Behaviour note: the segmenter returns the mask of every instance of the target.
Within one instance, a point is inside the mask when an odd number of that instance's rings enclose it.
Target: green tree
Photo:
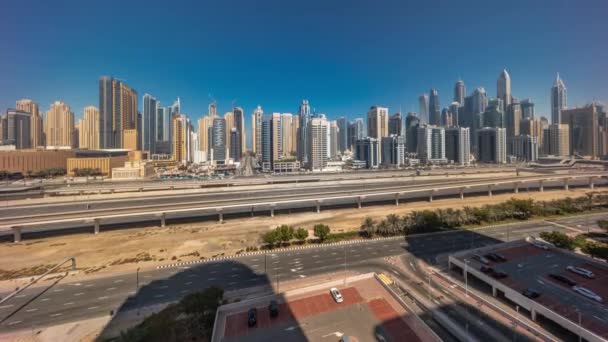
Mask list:
[[[263,234],[262,238],[263,242],[269,246],[269,248],[273,248],[280,240],[279,236],[276,230],[272,230]]]
[[[561,232],[555,231],[550,232],[541,232],[539,235],[541,238],[555,245],[556,247],[571,250],[575,248],[574,239]]]
[[[360,228],[362,232],[366,237],[371,238],[377,231],[376,224],[374,220],[370,217],[366,217],[363,221],[363,222]]]
[[[330,232],[330,228],[328,225],[322,224],[318,224],[314,226],[314,236],[318,238],[321,242],[325,241]]]
[[[296,240],[297,240],[301,243],[304,243],[306,239],[307,239],[309,235],[308,230],[305,229],[300,227],[301,228],[296,229],[295,233],[294,231],[294,236]]]
[[[393,235],[398,234],[402,232],[402,223],[398,215],[393,214],[389,214],[386,218],[387,226],[388,226],[389,234]]]
[[[278,239],[278,240],[282,242],[282,243],[286,243],[292,240],[294,236],[294,228],[288,225],[282,225],[276,228]]]
[[[603,220],[598,220],[597,223],[599,227],[607,232],[608,232],[608,220],[607,220],[601,219]]]

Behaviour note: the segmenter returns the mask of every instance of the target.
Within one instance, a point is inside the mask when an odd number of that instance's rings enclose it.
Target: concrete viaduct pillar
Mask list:
[[[160,217],[161,221],[161,227],[163,227],[163,229],[166,225],[166,215],[165,213],[161,213]]]
[[[218,221],[221,223],[223,223],[223,209],[217,209],[218,217]]]
[[[533,307],[531,310],[531,319],[534,321],[536,321],[537,312],[536,311]]]
[[[321,205],[322,201],[318,200],[316,202],[316,212],[319,213],[321,212]]]
[[[539,188],[540,192],[544,192],[544,182],[543,180],[539,180]]]
[[[590,189],[594,189],[594,177],[589,177],[589,187]]]
[[[13,231],[14,238],[14,242],[17,243],[21,242],[21,227],[12,227]]]
[[[460,189],[460,199],[463,200],[464,200],[464,192],[467,187],[463,187],[461,188]]]
[[[401,194],[397,193],[395,195],[395,205],[398,206],[399,206],[399,199],[400,195]]]
[[[363,196],[359,196],[357,199],[358,207],[360,209],[362,208],[362,204]]]
[[[493,184],[489,184],[488,187],[488,196],[491,197],[493,196],[492,190],[494,186]]]
[[[435,192],[435,190],[431,190],[429,193],[429,202],[433,202],[433,196]]]
[[[568,191],[569,189],[569,180],[570,179],[566,178],[564,180],[564,190]]]
[[[99,218],[95,218],[94,221],[94,234],[99,234],[100,228],[100,220]]]
[[[274,203],[270,205],[270,216],[273,217],[274,217],[276,203],[275,205]]]
[[[519,193],[519,190],[520,182],[515,182],[514,185],[514,193]]]
[[[496,297],[497,295],[497,291],[496,287],[493,286],[492,289],[492,293],[493,297]]]

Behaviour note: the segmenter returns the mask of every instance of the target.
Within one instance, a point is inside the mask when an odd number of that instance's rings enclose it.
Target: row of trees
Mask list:
[[[415,211],[403,216],[391,214],[378,222],[369,217],[365,219],[360,227],[360,234],[365,237],[382,236],[405,235],[432,232],[466,226],[471,226],[516,220],[526,220],[532,217],[542,217],[585,212],[593,209],[599,205],[594,200],[593,196],[584,196],[576,198],[568,198],[549,201],[535,201],[531,199],[511,199],[499,204],[486,205],[479,207],[465,207],[461,209],[443,209]],[[606,206],[607,201],[602,201],[602,206]]]
[[[561,232],[554,231],[552,232],[542,232],[539,234],[541,238],[555,245],[556,247],[566,249],[572,251],[578,248],[584,253],[596,258],[604,259],[608,261],[608,244],[601,242],[594,241],[594,242],[588,240],[585,234],[580,234],[575,237],[571,237]]]
[[[270,248],[288,244],[293,240],[295,240],[301,244],[305,243],[309,236],[308,230],[300,227],[296,229],[288,225],[281,225],[272,230],[262,234],[262,241]],[[316,224],[313,229],[315,237],[323,243],[331,232],[329,226],[322,224]]]
[[[76,176],[81,177],[97,176],[101,176],[102,174],[101,170],[98,168],[77,168],[73,169],[73,171]]]

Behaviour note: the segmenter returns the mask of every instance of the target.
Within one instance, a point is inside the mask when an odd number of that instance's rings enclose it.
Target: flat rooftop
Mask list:
[[[547,250],[535,246],[528,242],[522,240],[489,247],[485,247],[450,256],[450,262],[457,260],[463,263],[468,261],[467,272],[501,291],[499,283],[517,294],[506,292],[499,294],[525,308],[536,308],[539,304],[572,323],[578,324],[580,310],[582,327],[603,338],[608,338],[608,264],[565,250],[549,246]],[[499,278],[493,277],[491,273],[484,273],[480,270],[483,264],[472,257],[476,254],[483,256],[493,252],[504,256],[507,260],[503,262],[492,261],[486,257],[489,262],[488,266],[494,270],[506,273],[507,277]],[[570,285],[552,278],[550,274],[562,275],[576,282],[577,286],[581,286],[602,297],[603,301],[599,302],[586,297],[574,291]],[[594,273],[595,277],[591,279],[567,270],[567,266],[581,267]],[[530,299],[520,295],[525,289],[533,289],[541,293],[538,298]],[[558,319],[557,323],[567,328],[568,324],[564,324]],[[532,306],[528,305],[531,300]],[[537,312],[545,316],[542,312]]]
[[[319,341],[323,340],[336,341],[343,336],[348,336],[353,341],[373,341],[377,340],[396,341],[439,341],[438,337],[414,314],[396,300],[393,296],[372,273],[354,280],[340,281],[317,285],[307,288],[295,290],[284,294],[269,296],[226,305],[218,309],[213,341],[237,342],[244,341]],[[247,321],[247,311],[253,307],[257,308],[257,326],[249,327]],[[279,316],[271,318],[268,309],[269,300],[277,300],[279,304]],[[335,303],[329,292],[330,287],[337,287],[345,300],[341,303]]]

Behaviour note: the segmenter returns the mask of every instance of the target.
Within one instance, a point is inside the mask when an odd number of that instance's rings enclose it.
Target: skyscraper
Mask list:
[[[45,133],[47,146],[62,147],[73,147],[74,129],[74,115],[69,106],[61,101],[55,101],[50,107],[46,114],[45,125]]]
[[[216,116],[215,115],[213,122],[211,132],[212,130],[211,142],[212,160],[217,161],[222,163],[225,162],[226,156],[226,119]]]
[[[173,116],[173,160],[178,161],[176,162],[186,163],[190,161],[189,148],[189,135],[190,137],[189,121],[186,115],[181,114],[177,114]]]
[[[497,81],[497,98],[502,99],[502,111],[504,112],[508,107],[511,103],[511,80],[509,75],[506,69],[502,69],[504,70],[499,74]]]
[[[427,94],[423,94],[419,96],[419,117],[420,121],[424,123],[428,123],[429,121],[429,97]]]
[[[567,108],[567,90],[563,82],[560,77],[558,72],[555,81],[551,90],[551,116],[553,124],[561,124],[561,111]]]
[[[209,135],[210,129],[213,124],[213,118],[208,115],[202,117],[198,120],[197,127],[197,131],[199,147],[199,150],[203,152],[207,155],[207,160],[209,160],[209,153],[210,147],[209,143],[211,139]]]
[[[262,130],[263,112],[262,107],[258,105],[256,109],[252,112],[252,151],[254,155],[262,155]]]
[[[535,137],[528,135],[518,135],[520,136],[511,137],[508,141],[509,145],[511,145],[509,149],[511,151],[510,155],[514,156],[519,161],[532,162],[538,160],[539,149],[537,137]]]
[[[233,109],[234,127],[238,131],[237,140],[240,146],[238,150],[240,154],[246,152],[246,136],[245,127],[244,112],[242,108],[237,106]],[[237,151],[236,149],[233,151]],[[235,157],[231,155],[231,157]],[[232,138],[232,132],[231,135]],[[239,158],[240,161],[240,155]]]
[[[280,131],[281,139],[282,153],[281,157],[285,157],[293,155],[295,151],[293,149],[297,146],[293,146],[292,131],[293,125],[292,120],[293,122],[293,115],[290,113],[283,113],[280,118],[281,122],[280,121],[281,133]]]
[[[0,115],[0,139],[5,144],[14,144],[16,149],[29,149],[31,146],[31,122],[32,114],[21,110],[9,109],[4,115]]]
[[[437,89],[431,89],[429,95],[429,119],[428,123],[432,125],[441,125],[441,110],[439,97]]]
[[[507,139],[516,136],[520,135],[520,124],[522,117],[521,105],[518,100],[514,99],[512,103],[507,109],[505,116],[505,127],[507,130]]]
[[[566,124],[551,124],[548,128],[544,129],[543,134],[543,153],[547,155],[560,156],[568,156],[570,153],[570,147],[569,126]]]
[[[356,141],[363,138],[365,134],[364,128],[363,119],[357,117],[355,120],[349,123],[348,130],[349,143],[348,144],[348,149],[354,152],[356,144]]]
[[[442,164],[447,162],[445,152],[445,131],[443,127],[438,127],[430,125],[423,126],[419,126],[417,130],[417,149],[418,157],[422,163],[437,164]]]
[[[79,122],[79,148],[85,149],[89,149],[94,150],[99,149],[100,117],[99,111],[96,107],[92,106],[88,106],[84,108],[83,117]]]
[[[326,168],[328,159],[327,156],[327,123],[325,118],[321,117],[315,117],[309,120],[307,130],[308,134],[307,141],[309,142],[307,155],[309,156],[308,168],[313,171],[320,171]]]
[[[208,106],[208,116],[210,116],[213,120],[217,115],[217,105],[215,101],[212,101]]]
[[[142,127],[141,136],[142,140],[141,147],[143,151],[149,151],[151,155],[156,153],[155,148],[156,139],[157,135],[156,130],[158,125],[157,122],[157,114],[158,104],[157,99],[150,95],[146,93],[143,97],[143,106]]]
[[[459,126],[459,116],[460,112],[463,107],[459,102],[455,101],[450,104],[449,109],[450,114],[451,118],[451,122],[450,126]]]
[[[99,83],[100,137],[100,148],[122,148],[124,143],[123,131],[137,129],[137,114],[138,116],[137,92],[119,80],[106,76],[101,76]]]
[[[308,133],[310,117],[311,114],[310,107],[308,100],[304,99],[301,104],[298,111],[299,121],[297,152],[298,158],[304,167],[310,168],[309,161],[309,156],[308,154],[310,150],[309,142],[310,134]]]
[[[413,112],[409,112],[406,117],[406,150],[411,153],[417,152],[417,131],[420,124],[420,120],[417,115]]]
[[[599,145],[600,141],[599,136],[600,131],[599,124],[600,111],[597,105],[594,103],[581,108],[566,109],[561,111],[561,121],[569,126],[570,146],[570,154],[590,158],[595,159],[600,157]]]
[[[338,133],[338,149],[340,154],[344,153],[344,151],[350,148],[349,145],[348,124],[348,120],[345,116],[341,116],[341,117],[337,119]]]
[[[241,147],[242,146],[240,136],[239,138],[240,133],[236,127],[233,127],[231,130],[230,137],[231,141],[230,146],[230,153],[229,153],[234,162],[239,162],[242,154]]]
[[[466,92],[466,90],[464,82],[460,79],[456,82],[454,89],[454,96],[453,101],[458,103],[460,106],[464,106],[464,100]]]
[[[382,155],[380,159],[383,165],[393,165],[397,166],[405,164],[405,136],[393,134],[387,137],[383,137],[381,140],[382,148]]]
[[[521,101],[522,119],[534,119],[535,113],[534,107],[534,103],[529,98]]]
[[[537,142],[539,146],[543,146],[543,127],[542,123],[540,119],[525,119],[520,122],[520,126],[519,133],[521,135],[529,135],[537,138]]]
[[[470,161],[470,129],[467,127],[452,127],[445,130],[445,141],[446,159],[453,162],[456,165],[469,165]]]
[[[506,139],[506,129],[494,127],[485,127],[477,131],[477,137],[478,141],[477,145],[478,151],[478,161],[482,163],[492,163],[501,164],[506,163],[507,152]]]
[[[234,113],[232,111],[224,113],[224,117],[226,126],[226,136],[224,141],[225,141],[226,146],[228,153],[230,150],[230,137],[231,129],[236,126],[234,126]],[[228,155],[227,157],[226,155],[226,159],[232,157]]]
[[[338,157],[339,153],[339,143],[340,145],[339,136],[339,129],[338,124],[336,120],[331,120],[333,121],[328,121],[328,138],[329,136],[328,145],[328,158],[334,159]]]
[[[33,148],[44,145],[44,125],[42,116],[39,110],[39,105],[35,102],[29,99],[21,99],[16,102],[16,109],[27,113],[31,114],[30,122],[30,126],[31,130],[30,133],[30,146]]]
[[[392,115],[391,115],[389,119],[389,125],[388,132],[389,136],[392,135],[396,135],[400,136],[403,135],[403,122],[401,113],[396,113]]]
[[[366,161],[366,168],[371,169],[379,167],[380,161],[380,151],[378,139],[373,138],[369,137],[364,137],[363,139],[357,140],[355,149],[356,155],[356,159],[362,161]]]
[[[504,108],[503,104],[501,99],[492,99],[489,103],[485,111],[482,115],[481,126],[484,127],[497,127],[504,128],[504,112],[502,108]]]

